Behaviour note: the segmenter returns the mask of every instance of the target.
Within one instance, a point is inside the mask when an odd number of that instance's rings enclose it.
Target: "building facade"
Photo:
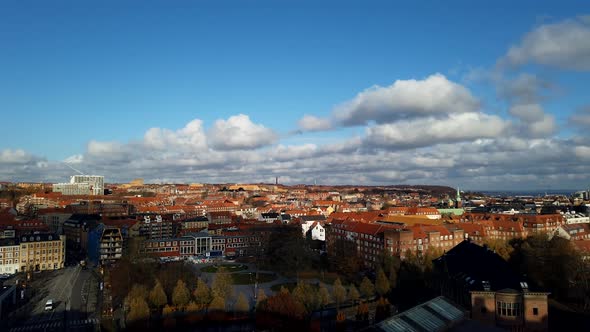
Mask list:
[[[66,239],[64,235],[58,235],[51,233],[24,235],[19,237],[20,247],[20,272],[31,271],[57,270],[64,267],[65,257]]]

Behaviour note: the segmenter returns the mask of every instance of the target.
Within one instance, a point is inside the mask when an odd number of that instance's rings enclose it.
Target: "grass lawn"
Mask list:
[[[229,272],[236,272],[240,271],[247,270],[247,266],[240,264],[223,264],[221,265],[212,265],[201,268],[202,273],[203,272],[210,273],[215,273],[217,272],[219,267],[223,267]]]
[[[233,283],[237,285],[241,285],[254,284],[255,278],[256,273],[235,273],[230,275],[233,279]],[[258,283],[265,283],[270,282],[276,279],[276,275],[269,273],[258,273]]]

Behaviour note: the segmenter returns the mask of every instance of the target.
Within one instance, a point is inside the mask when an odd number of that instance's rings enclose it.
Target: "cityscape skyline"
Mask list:
[[[186,2],[171,6],[152,1],[140,9],[127,3],[107,2],[99,6],[60,2],[28,9],[26,3],[0,4],[0,36],[7,48],[0,55],[0,105],[5,125],[0,134],[0,181],[65,182],[72,174],[71,166],[87,174],[103,174],[108,182],[125,182],[142,177],[149,183],[246,183],[273,182],[278,175],[282,184],[360,185],[433,184],[472,190],[581,190],[590,185],[590,141],[587,131],[590,120],[590,102],[584,92],[590,68],[590,17],[580,1],[525,1],[516,5],[506,1],[475,5],[468,2],[397,4],[373,1],[371,6],[343,2],[318,4],[307,2],[278,4],[260,1],[250,6],[234,4],[231,10],[219,4]]]

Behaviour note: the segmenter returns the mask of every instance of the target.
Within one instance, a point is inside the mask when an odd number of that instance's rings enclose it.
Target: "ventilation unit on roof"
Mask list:
[[[485,291],[489,291],[491,290],[490,283],[489,281],[482,281],[482,285]]]

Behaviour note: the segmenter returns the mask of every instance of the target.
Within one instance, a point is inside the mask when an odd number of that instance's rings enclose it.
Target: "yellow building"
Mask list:
[[[24,235],[19,238],[20,246],[20,271],[33,271],[56,270],[64,267],[65,257],[65,245],[66,237],[63,235],[57,235],[49,233]]]

